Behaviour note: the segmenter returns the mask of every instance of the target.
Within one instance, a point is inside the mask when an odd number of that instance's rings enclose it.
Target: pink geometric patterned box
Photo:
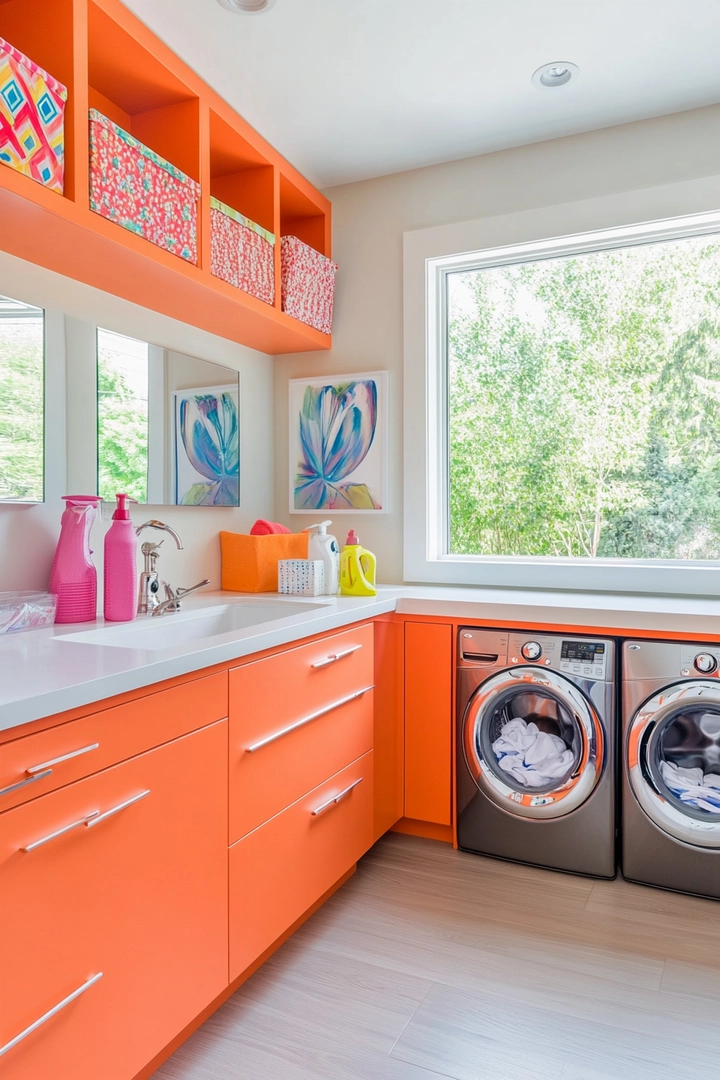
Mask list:
[[[197,229],[198,205],[201,189],[198,183],[98,111],[90,109],[90,207],[93,211],[191,263],[198,263]]]
[[[282,311],[326,334],[331,334],[333,310],[335,277],[338,268],[337,264],[294,236],[282,236],[281,241],[281,271]]]
[[[211,273],[217,277],[269,304],[274,304],[275,288],[274,255],[276,239],[274,234],[266,230],[235,210],[211,196]]]
[[[64,113],[67,96],[66,87],[0,37],[0,162],[53,190],[62,193],[64,178]]]

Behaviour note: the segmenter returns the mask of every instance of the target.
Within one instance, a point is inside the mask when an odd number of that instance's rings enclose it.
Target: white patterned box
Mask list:
[[[282,594],[316,596],[324,594],[324,566],[322,560],[294,559],[278,560],[278,591]]]

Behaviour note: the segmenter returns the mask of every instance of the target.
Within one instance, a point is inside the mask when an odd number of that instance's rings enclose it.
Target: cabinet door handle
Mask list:
[[[63,755],[38,765],[29,768],[25,771],[30,777],[44,770],[50,769],[52,772],[52,767],[59,764],[67,761],[99,748],[100,743],[94,743]]]
[[[86,825],[93,819],[98,816],[99,811],[95,810],[88,815],[82,818],[68,824],[39,839],[28,844],[20,849],[24,853],[28,853],[34,850],[80,826]]]
[[[360,697],[374,689],[374,683],[341,699],[311,714],[251,745],[246,748],[246,752],[251,753],[273,742],[287,734],[344,705]]]
[[[103,977],[103,972],[99,972],[92,977],[26,1028],[2,1047],[0,1047],[0,1057],[5,1054],[82,994]]]
[[[53,771],[51,768],[42,772],[29,776],[6,787],[0,790],[0,796],[6,795],[23,788],[30,784],[45,778],[51,775]]]
[[[334,663],[347,656],[357,651],[362,648],[362,644],[357,644],[348,648],[328,656],[324,659],[311,664],[312,669],[319,669]]]
[[[94,815],[85,822],[88,828],[94,827],[98,824],[151,794],[150,788],[131,797],[101,814]]]
[[[101,814],[97,809],[84,817],[68,824],[25,846],[20,849],[23,853],[28,853],[80,826],[92,827],[96,825],[147,796],[151,793],[149,789],[137,794],[109,809]]]
[[[341,792],[310,812],[312,816],[317,816],[332,806],[336,805],[352,791],[356,787],[365,779],[361,776]]]

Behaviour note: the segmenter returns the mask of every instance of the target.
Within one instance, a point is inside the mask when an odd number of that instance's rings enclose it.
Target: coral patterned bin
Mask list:
[[[67,88],[0,37],[0,162],[28,176],[52,190],[62,193],[64,177],[64,113],[67,96]]]
[[[275,290],[274,255],[276,239],[274,234],[266,230],[230,207],[211,196],[211,273],[217,277],[269,304],[274,304]]]
[[[334,262],[294,236],[282,236],[281,241],[281,264],[282,310],[291,316],[327,334],[331,334],[334,296],[335,277],[338,267]]]
[[[198,203],[201,188],[199,184],[93,108],[90,112],[90,206],[93,211],[191,263],[198,263],[197,236]]]

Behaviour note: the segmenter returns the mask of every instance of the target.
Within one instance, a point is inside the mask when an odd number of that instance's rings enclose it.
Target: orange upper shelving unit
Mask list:
[[[8,167],[0,166],[0,248],[17,256],[208,331],[270,354],[330,349],[331,338],[285,314],[280,307],[279,241],[275,247],[276,299],[271,306],[211,275],[210,269],[210,198],[211,194],[277,235],[294,234],[330,258],[331,254],[331,204],[118,0],[0,0],[0,35],[68,86],[65,190],[62,196]],[[88,108],[96,108],[202,184],[199,218],[199,265],[193,265],[90,211]]]

